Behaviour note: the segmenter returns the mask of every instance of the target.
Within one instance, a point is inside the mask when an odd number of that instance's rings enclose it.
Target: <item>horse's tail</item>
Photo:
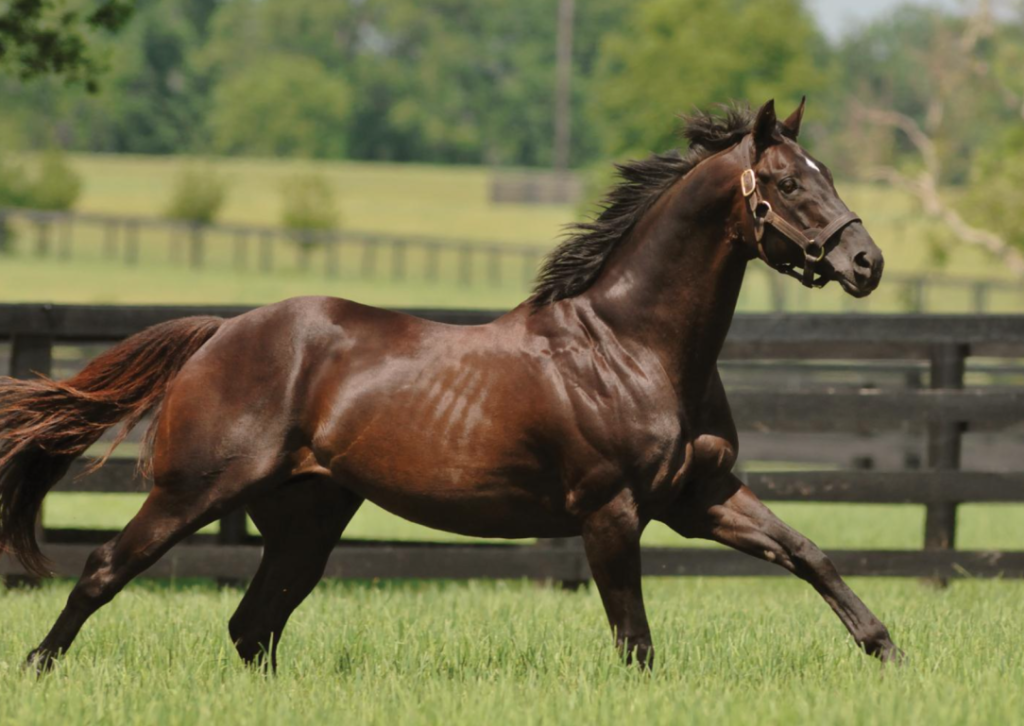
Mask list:
[[[155,325],[129,338],[97,357],[74,377],[60,382],[43,376],[28,381],[0,377],[0,555],[11,552],[31,574],[46,575],[48,563],[36,541],[35,526],[45,494],[64,476],[73,460],[85,452],[108,429],[122,421],[121,428],[109,450],[92,468],[98,468],[141,418],[160,403],[171,380],[187,362],[216,332],[225,320],[214,317],[190,317]]]

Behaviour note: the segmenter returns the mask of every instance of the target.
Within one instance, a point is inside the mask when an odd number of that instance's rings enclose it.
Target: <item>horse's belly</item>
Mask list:
[[[387,511],[424,526],[469,536],[507,538],[572,536],[579,533],[579,525],[565,510],[563,497],[545,495],[546,487],[523,487],[520,482],[480,472],[475,480],[466,480],[466,472],[446,478],[442,472],[427,473],[415,478],[388,476],[382,471],[369,471],[337,466],[333,472],[340,483]]]
[[[482,424],[461,429],[454,437],[415,424],[404,426],[383,425],[383,416],[350,440],[339,440],[328,458],[331,475],[341,484],[396,515],[430,527],[472,536],[505,538],[567,536],[578,533],[578,524],[566,511],[565,490],[556,475],[525,446],[516,443],[521,438]]]

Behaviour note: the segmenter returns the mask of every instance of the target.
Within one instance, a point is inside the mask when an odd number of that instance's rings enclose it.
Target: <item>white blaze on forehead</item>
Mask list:
[[[807,165],[812,169],[820,173],[821,171],[817,164],[816,164],[808,157],[804,155],[804,159]]]

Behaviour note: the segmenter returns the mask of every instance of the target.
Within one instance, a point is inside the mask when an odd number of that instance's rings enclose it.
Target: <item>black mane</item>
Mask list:
[[[684,118],[683,134],[690,145],[684,156],[677,151],[652,155],[646,159],[616,165],[619,182],[602,200],[600,213],[594,221],[571,224],[567,238],[549,254],[539,273],[530,301],[535,307],[578,295],[590,287],[598,277],[605,262],[617,245],[626,238],[643,215],[669,187],[707,157],[739,142],[751,130],[752,114],[748,108],[728,105],[722,116],[700,111]]]

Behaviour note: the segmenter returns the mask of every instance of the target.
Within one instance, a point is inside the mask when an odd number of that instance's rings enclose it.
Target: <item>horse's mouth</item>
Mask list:
[[[852,274],[836,273],[834,278],[838,281],[843,290],[848,294],[856,298],[863,298],[869,295],[877,288],[880,278],[874,278],[850,279],[856,276]]]

